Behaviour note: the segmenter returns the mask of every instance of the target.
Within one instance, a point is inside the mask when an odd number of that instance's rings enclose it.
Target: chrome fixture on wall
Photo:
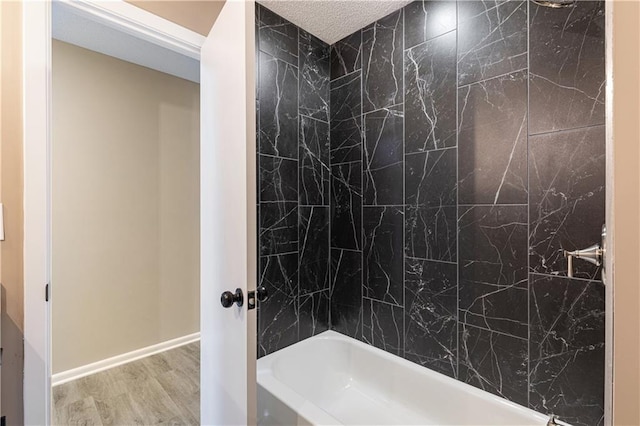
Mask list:
[[[575,4],[576,0],[531,0],[534,1],[532,2],[541,6],[552,8],[564,8],[573,6]]]
[[[567,258],[568,264],[568,277],[573,278],[573,259],[582,259],[599,267],[602,266],[602,280],[604,284],[605,282],[604,257],[606,253],[606,225],[603,223],[601,235],[601,242],[593,245],[584,249],[582,249],[571,251],[564,250],[564,257]]]

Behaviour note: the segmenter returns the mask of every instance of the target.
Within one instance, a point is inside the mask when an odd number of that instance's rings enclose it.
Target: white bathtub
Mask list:
[[[549,418],[541,414],[405,360],[330,330],[318,335],[266,356],[258,360],[258,416],[260,425],[479,425],[546,426]]]

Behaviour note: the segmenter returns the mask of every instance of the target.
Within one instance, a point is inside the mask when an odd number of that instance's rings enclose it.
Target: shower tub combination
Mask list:
[[[258,416],[260,425],[490,425],[505,425],[540,426],[557,424],[549,417],[403,359],[333,331],[327,331],[273,353],[258,360]]]

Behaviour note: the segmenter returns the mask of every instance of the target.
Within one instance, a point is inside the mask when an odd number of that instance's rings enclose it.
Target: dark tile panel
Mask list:
[[[403,116],[402,109],[393,107],[372,112],[364,115],[364,155],[363,172],[364,176],[363,203],[367,205],[403,205]]]
[[[530,121],[529,129],[531,134],[600,124],[604,124],[605,114],[605,33],[604,1],[579,1],[571,8],[551,9],[531,4],[530,31],[530,69],[531,73],[530,90]]]
[[[263,6],[259,6],[259,31],[258,35],[259,39],[259,50],[296,66],[298,65],[298,51],[297,47],[298,41],[298,27]]]
[[[405,358],[431,369],[452,377],[457,377],[457,268],[455,264],[436,262],[407,258],[405,264]]]
[[[332,166],[331,183],[332,202],[331,207],[331,243],[332,247],[356,250],[361,249],[361,227],[362,185],[361,181],[362,175],[361,169],[363,165],[359,162],[349,163]]]
[[[404,72],[405,80],[405,153],[417,152],[454,146],[456,145],[457,116],[456,111],[456,32],[454,31],[419,45],[405,52]],[[451,2],[438,2],[449,4]]]
[[[403,306],[403,224],[404,218],[403,207],[365,207],[363,209],[363,235],[364,239],[363,268],[363,290],[364,296],[398,305]]]
[[[298,234],[297,230],[298,222],[298,207],[296,202],[274,202],[272,203],[261,203],[259,210],[259,246],[261,255],[269,255],[293,252],[298,250]]]
[[[368,112],[396,105],[403,101],[403,12],[399,10],[387,16],[364,28],[362,32],[362,47],[363,61],[362,65],[363,87],[363,111]]]
[[[261,265],[260,276],[260,285],[265,287],[269,293],[269,298],[265,301],[260,303],[260,310],[259,333],[258,339],[259,345],[258,351],[260,355],[266,355],[297,342],[298,338],[298,294],[297,285],[298,255],[294,253],[284,255],[264,257],[260,258]]]
[[[306,294],[320,290],[329,289],[330,285],[329,278],[329,261],[330,257],[329,248],[329,207],[305,207],[301,206],[299,209],[299,221],[300,225],[299,234],[300,278],[300,294]]]
[[[560,419],[577,426],[592,426],[604,424],[605,332],[605,292],[602,283],[594,281],[576,280],[560,277],[541,276],[532,274],[530,303],[531,321],[531,345],[530,404],[532,408],[540,412],[557,414]]]
[[[272,202],[277,201],[281,202],[288,201],[297,201],[298,197],[298,161],[284,158],[260,155],[259,162],[260,186],[260,201],[267,201]]]
[[[331,300],[331,322],[332,330],[357,339],[362,341],[362,305],[349,305],[341,304],[332,297]]]
[[[429,207],[456,206],[457,195],[456,174],[457,162],[456,148],[417,153],[405,156],[405,203],[410,207]]]
[[[600,241],[601,227],[605,220],[605,130],[604,125],[585,129],[540,135],[529,138],[530,150],[529,159],[531,196],[530,201],[530,265],[533,272],[567,275],[567,262],[560,250],[572,250],[585,248]],[[574,263],[574,277],[600,279],[599,270],[594,265],[577,259]]]
[[[298,73],[297,68],[285,62],[263,53],[260,53],[259,97],[260,101],[259,114],[259,153],[297,159],[298,151]]]
[[[330,141],[331,147],[330,160],[332,164],[362,160],[362,132],[361,87],[361,79],[359,71],[331,82],[331,112]]]
[[[299,110],[300,114],[305,115],[328,122],[329,118],[330,60],[330,46],[303,30],[300,30],[299,45],[299,61],[300,81]]]
[[[464,87],[459,89],[459,133],[458,137],[459,161],[459,203],[464,204],[527,204],[527,71],[521,71]]]
[[[363,299],[363,341],[376,347],[399,356],[404,356],[404,350],[403,308],[369,299]]]
[[[484,0],[480,1],[458,1],[458,78],[459,86],[490,78],[527,67],[527,1]]]
[[[331,248],[331,295],[332,303],[336,303],[341,305],[360,306],[362,297],[362,252],[336,249]]]
[[[299,303],[299,340],[305,339],[320,333],[329,329],[330,294],[328,290],[306,295],[300,296]]]
[[[478,328],[460,323],[459,350],[460,354],[459,365],[459,380],[527,407],[528,358],[527,353],[528,344],[527,340],[514,337]]]
[[[330,76],[332,80],[350,73],[357,70],[361,69],[362,41],[362,35],[360,29],[354,33],[337,42],[331,46],[331,69]]]
[[[435,1],[427,0],[419,0],[411,3],[404,8],[404,49],[408,49],[424,42],[453,30],[456,28],[456,0]]]
[[[300,170],[299,171],[299,203],[305,205],[329,205],[329,178],[330,174],[329,159],[329,124],[304,116],[300,116],[299,153]]]
[[[418,207],[412,206],[406,208],[405,229],[405,252],[408,257],[453,262],[457,262],[457,208],[453,206],[433,207]]]
[[[465,323],[524,338],[528,337],[528,319],[526,307],[528,302],[527,239],[527,206],[477,206],[459,209],[459,277],[460,281],[459,296],[460,321]]]

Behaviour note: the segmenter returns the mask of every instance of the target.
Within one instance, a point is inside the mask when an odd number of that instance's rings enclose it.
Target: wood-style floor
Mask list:
[[[199,363],[200,351],[199,341],[111,369],[53,387],[53,425],[199,425],[200,409]]]

